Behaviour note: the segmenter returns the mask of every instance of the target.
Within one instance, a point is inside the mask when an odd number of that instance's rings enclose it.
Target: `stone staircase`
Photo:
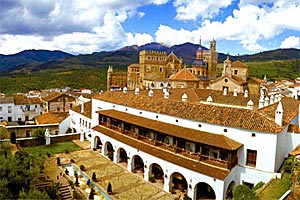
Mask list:
[[[63,200],[71,200],[73,199],[72,194],[70,190],[70,187],[67,185],[63,185],[65,186],[60,186],[59,189],[59,195],[62,199]]]

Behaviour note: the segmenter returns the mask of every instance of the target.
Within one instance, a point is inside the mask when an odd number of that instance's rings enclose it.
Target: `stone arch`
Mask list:
[[[123,148],[119,148],[117,151],[117,163],[122,163],[126,164],[126,167],[128,162],[128,157],[127,153]]]
[[[227,191],[226,189],[226,194],[225,199],[232,199],[233,197],[233,190],[235,186],[236,185],[234,181],[231,181],[229,185],[228,186]]]
[[[204,199],[209,200],[216,199],[216,195],[215,192],[212,187],[208,184],[204,182],[200,182],[195,185],[194,194],[194,199],[200,200],[198,199]]]
[[[97,150],[98,149],[102,150],[101,149],[102,147],[102,143],[99,136],[95,136],[94,139],[94,147],[93,148]]]
[[[104,155],[108,156],[108,158],[112,161],[113,161],[114,155],[114,149],[112,145],[108,140],[105,144],[104,153]]]
[[[141,172],[139,173],[144,173],[144,163],[142,159],[139,155],[135,155],[132,157],[131,170],[132,172],[136,173]]]
[[[169,184],[170,192],[174,194],[180,194],[182,193],[187,194],[187,190],[188,188],[186,179],[182,174],[178,172],[175,172],[171,174]]]
[[[155,163],[152,163],[149,167],[149,180],[150,182],[154,182],[163,183],[164,179],[164,173],[162,168],[159,164]],[[162,186],[163,188],[163,185]]]

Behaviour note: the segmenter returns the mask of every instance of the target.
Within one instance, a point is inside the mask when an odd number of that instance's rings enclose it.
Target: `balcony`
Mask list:
[[[228,153],[228,158],[227,160],[223,160],[219,158],[215,158],[210,156],[204,155],[199,152],[196,152],[190,151],[186,149],[177,147],[176,145],[172,145],[164,143],[165,142],[158,141],[152,138],[147,137],[131,131],[125,130],[120,127],[112,125],[108,125],[108,123],[106,122],[99,122],[99,125],[103,126],[116,131],[120,133],[143,142],[163,149],[173,153],[179,156],[183,156],[196,161],[201,162],[212,165],[217,166],[222,168],[231,169],[238,163],[238,158],[232,154]]]

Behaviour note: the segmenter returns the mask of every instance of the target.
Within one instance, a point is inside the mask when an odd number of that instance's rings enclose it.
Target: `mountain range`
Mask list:
[[[144,49],[170,52],[173,51],[178,57],[182,58],[183,62],[188,65],[192,63],[195,58],[196,52],[200,45],[190,43],[186,43],[169,47],[168,46],[153,42],[145,45],[139,46],[134,45],[132,46],[127,46],[114,51],[109,51],[95,52],[91,54],[86,54],[74,55],[60,51],[36,50],[28,50],[22,51],[16,54],[8,55],[0,55],[0,70],[1,74],[25,74],[43,70],[53,69],[65,71],[66,70],[92,68],[99,68],[111,65],[115,68],[125,69],[129,64],[138,63],[138,52]],[[250,61],[282,60],[300,59],[300,49],[279,49],[273,50],[250,55],[230,56],[231,60],[236,60],[238,59],[245,62]],[[227,55],[223,53],[219,53],[218,62],[222,62],[225,60]],[[204,49],[208,49],[202,46],[200,46]]]

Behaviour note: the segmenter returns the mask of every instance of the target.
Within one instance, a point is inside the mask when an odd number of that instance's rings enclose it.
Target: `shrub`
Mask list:
[[[285,172],[290,173],[291,173],[293,165],[293,159],[294,158],[290,157],[284,162],[284,164],[283,168]]]
[[[69,150],[67,149],[65,149],[65,153],[68,154],[69,154]]]
[[[154,175],[150,175],[149,177],[149,181],[152,183],[156,182],[155,181],[155,179]]]
[[[81,171],[85,171],[85,166],[84,165],[80,165],[80,169]]]
[[[255,191],[262,187],[265,183],[261,181],[257,183],[252,189],[252,191]]]
[[[96,181],[97,177],[96,179],[96,173],[94,171],[92,175],[92,180],[95,181]]]
[[[109,181],[107,188],[107,193],[110,194],[112,193],[112,186],[110,182]]]
[[[233,194],[233,199],[236,200],[258,200],[258,198],[255,193],[255,192],[250,189],[250,188],[245,185],[238,185],[234,187]]]
[[[60,159],[61,158],[57,157],[57,165],[60,166]]]

